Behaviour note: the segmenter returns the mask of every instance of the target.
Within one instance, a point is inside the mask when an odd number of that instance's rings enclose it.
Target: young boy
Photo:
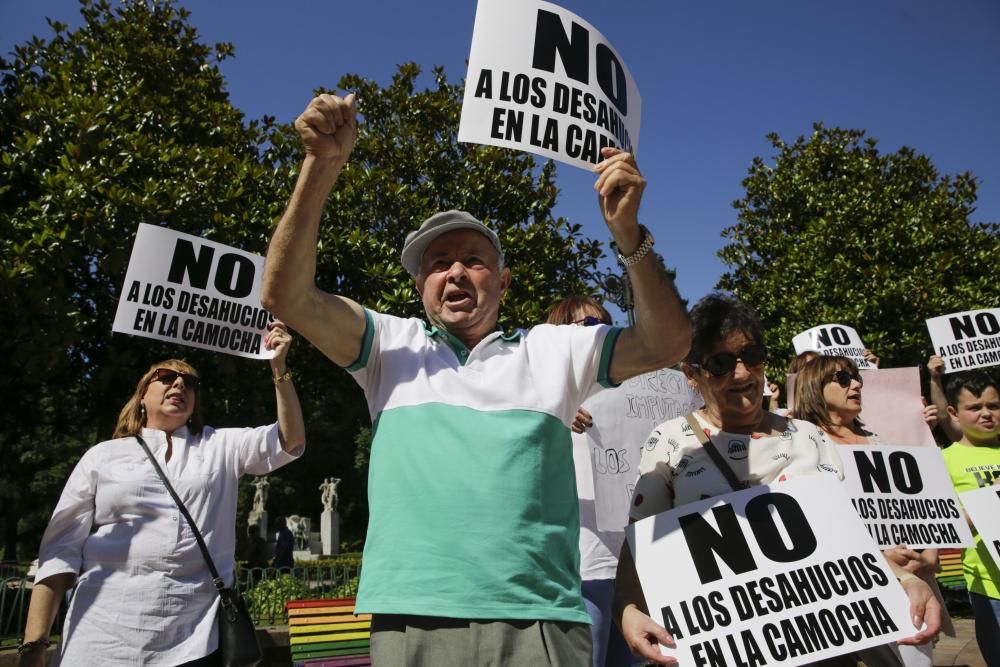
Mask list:
[[[959,375],[947,383],[946,392],[949,414],[956,419],[963,433],[962,438],[944,450],[943,455],[955,488],[958,493],[1000,483],[1000,393],[997,382],[984,372]],[[975,619],[977,641],[986,663],[991,667],[1000,667],[1000,569],[991,557],[981,538],[976,535],[976,549],[968,548],[963,550],[963,570]]]

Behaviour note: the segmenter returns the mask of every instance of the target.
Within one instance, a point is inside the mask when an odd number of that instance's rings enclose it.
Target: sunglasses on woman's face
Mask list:
[[[154,375],[153,379],[168,385],[172,385],[178,377],[182,378],[186,386],[196,390],[200,384],[200,378],[192,374],[180,372],[172,369],[163,368],[159,368],[154,371]]]
[[[710,356],[701,364],[690,364],[697,368],[703,368],[716,377],[723,377],[733,372],[740,360],[748,367],[758,367],[767,360],[767,350],[762,346],[752,344],[744,347],[738,353],[722,352]]]
[[[597,325],[602,323],[598,317],[591,316],[587,316],[583,318],[575,321],[574,320],[573,324],[587,327]]]
[[[859,385],[863,386],[863,380],[859,374],[853,373],[846,370],[838,370],[833,375],[831,381],[836,381],[842,388],[846,389],[850,387],[852,381],[856,381]]]

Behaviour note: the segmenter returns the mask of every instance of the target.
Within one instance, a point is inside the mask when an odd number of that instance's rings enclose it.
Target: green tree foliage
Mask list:
[[[767,136],[776,151],[772,164],[755,157],[744,182],[745,196],[734,203],[739,221],[722,232],[728,242],[719,254],[730,269],[719,281],[718,288],[731,291],[754,306],[764,322],[771,356],[769,375],[783,378],[793,335],[819,324],[835,322],[854,326],[886,366],[921,366],[932,352],[924,319],[957,311],[998,306],[999,293],[994,266],[1000,247],[997,223],[971,223],[978,183],[972,173],[940,176],[929,158],[906,146],[891,154],[879,153],[876,141],[858,130],[829,129],[817,123],[811,136],[787,143],[774,134]]]
[[[83,27],[72,32],[53,20],[51,39],[34,38],[16,48],[12,60],[0,63],[0,294],[8,316],[8,347],[0,363],[0,373],[16,391],[9,392],[0,417],[0,456],[5,462],[0,480],[6,558],[14,557],[19,517],[35,527],[27,542],[37,544],[37,525],[42,525],[73,459],[85,446],[110,436],[116,415],[143,369],[158,358],[186,356],[213,380],[212,387],[238,386],[237,378],[246,379],[246,362],[112,334],[110,328],[137,224],[147,222],[261,251],[264,247],[272,220],[280,211],[280,185],[260,156],[269,123],[248,123],[230,102],[216,63],[232,53],[232,45],[204,46],[187,20],[187,12],[168,3],[129,2],[114,11],[105,1],[82,3]],[[228,391],[225,413],[244,416],[248,405],[261,405],[251,393]],[[268,370],[258,367],[252,375],[263,385]]]
[[[0,373],[11,388],[0,412],[0,512],[5,558],[32,557],[53,504],[72,464],[85,448],[110,436],[117,413],[143,369],[159,359],[183,356],[206,378],[201,394],[208,422],[216,426],[260,424],[274,419],[274,397],[266,364],[110,332],[137,224],[152,223],[263,254],[273,225],[286,204],[302,155],[295,131],[268,118],[248,122],[230,100],[217,62],[234,55],[232,44],[203,45],[185,10],[166,0],[128,0],[114,8],[105,0],[81,0],[82,28],[72,31],[52,20],[50,38],[32,37],[0,65],[0,298],[9,316]],[[503,307],[504,327],[540,322],[548,305],[569,292],[592,291],[600,245],[580,235],[580,227],[551,214],[557,195],[554,164],[537,165],[530,156],[496,148],[459,144],[456,138],[462,90],[436,68],[431,88],[418,90],[419,67],[409,63],[384,87],[356,76],[345,76],[338,85],[359,92],[363,121],[356,151],[328,205],[322,229],[317,281],[323,289],[348,295],[369,307],[403,315],[420,315],[420,301],[398,260],[404,234],[437,209],[465,208],[490,221],[502,233],[516,282]],[[370,422],[361,392],[346,374],[300,339],[289,357],[307,419],[310,464],[289,466],[273,477],[268,508],[272,516],[316,513],[321,480],[333,473],[345,478],[340,490],[345,539],[360,537],[367,517],[363,473],[355,470],[355,434]],[[241,508],[249,504],[252,489],[241,489]]]

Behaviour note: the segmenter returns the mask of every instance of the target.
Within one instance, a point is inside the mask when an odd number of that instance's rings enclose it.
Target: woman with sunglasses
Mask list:
[[[276,393],[277,423],[264,427],[215,429],[204,424],[201,412],[202,377],[186,362],[173,358],[154,365],[143,375],[120,413],[113,439],[94,446],[83,455],[66,484],[43,537],[20,657],[20,666],[43,665],[49,633],[64,593],[75,586],[59,644],[62,665],[219,665],[216,612],[219,597],[191,529],[164,486],[137,439],[143,438],[198,526],[222,578],[230,585],[234,579],[235,527],[238,480],[244,474],[264,475],[298,458],[304,450],[305,432],[301,409],[285,359],[292,340],[282,323],[274,322],[265,338],[265,346],[276,351],[270,365]]]
[[[885,444],[877,434],[866,429],[861,419],[863,380],[854,361],[843,356],[818,356],[800,369],[795,382],[795,416],[818,426],[830,440],[840,445]],[[922,579],[939,599],[943,600],[936,579],[938,564],[938,549],[926,549],[919,552],[902,545],[882,551],[887,560]],[[933,643],[929,642],[921,645],[892,647],[907,667],[930,667],[933,662]],[[954,636],[954,628],[942,602],[941,630],[946,634]],[[925,408],[925,420],[932,429],[937,410],[932,411]]]
[[[690,384],[704,397],[704,407],[690,415],[669,420],[656,427],[644,443],[630,514],[631,522],[698,500],[725,494],[733,490],[724,473],[717,467],[688,418],[710,439],[738,480],[749,486],[766,485],[801,475],[832,474],[842,478],[841,463],[836,449],[813,424],[768,412],[763,405],[765,348],[762,328],[754,311],[739,299],[716,293],[702,299],[690,312],[693,334],[691,350],[681,366]],[[622,548],[616,582],[614,617],[634,654],[657,664],[673,664],[674,659],[662,655],[657,644],[673,646],[672,636],[649,616],[627,542]],[[920,592],[920,612],[930,591]]]

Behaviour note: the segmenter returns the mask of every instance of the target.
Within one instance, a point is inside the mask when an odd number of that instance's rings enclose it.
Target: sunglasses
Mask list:
[[[574,321],[573,324],[587,327],[602,324],[602,322],[600,318],[592,316],[587,316],[579,320]]]
[[[846,370],[838,370],[832,376],[831,381],[836,381],[842,388],[846,389],[850,387],[852,381],[856,381],[859,385],[863,386],[864,382],[859,374],[853,374]]]
[[[182,378],[186,386],[196,390],[200,384],[200,378],[195,375],[165,368],[156,368],[153,379],[168,385],[172,385],[178,377]]]
[[[723,377],[733,372],[740,360],[748,367],[758,367],[767,360],[767,350],[762,346],[752,344],[744,347],[738,353],[722,352],[710,356],[701,364],[689,364],[696,368],[703,368],[716,377]]]

